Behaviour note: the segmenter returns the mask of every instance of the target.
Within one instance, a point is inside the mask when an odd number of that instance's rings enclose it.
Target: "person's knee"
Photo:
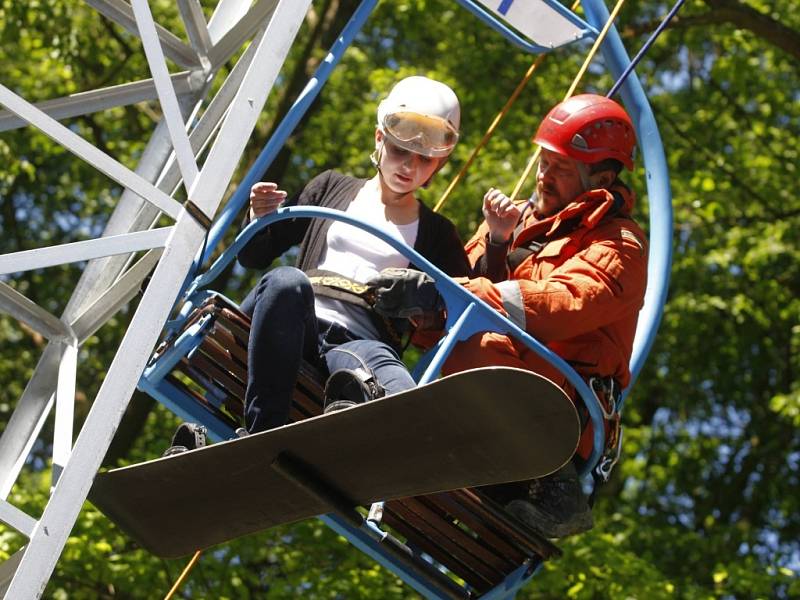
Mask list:
[[[389,345],[383,342],[375,342],[369,346],[367,351],[368,355],[378,361],[385,361],[402,363],[402,361],[396,351]]]
[[[305,273],[294,267],[278,267],[264,275],[259,284],[261,295],[267,293],[275,300],[281,302],[301,302],[305,305],[313,305],[314,297],[312,285]]]
[[[478,334],[456,344],[443,365],[442,371],[444,375],[449,375],[458,372],[487,365],[486,357],[482,355],[481,339],[481,335]]]

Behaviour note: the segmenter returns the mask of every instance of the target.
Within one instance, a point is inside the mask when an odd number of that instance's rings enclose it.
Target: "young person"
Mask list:
[[[383,318],[372,311],[359,292],[365,282],[387,267],[409,267],[409,261],[385,242],[356,227],[330,220],[291,219],[274,223],[255,236],[242,250],[237,258],[244,267],[264,269],[291,247],[300,244],[296,267],[279,267],[268,271],[240,306],[252,319],[248,351],[248,383],[246,392],[245,425],[249,434],[286,424],[292,395],[301,361],[306,360],[332,375],[326,387],[326,408],[335,408],[414,387],[414,382],[400,359],[402,348],[397,329],[402,322]],[[460,107],[456,95],[446,84],[417,75],[399,81],[378,107],[372,160],[377,172],[371,179],[359,179],[334,171],[326,171],[309,182],[301,192],[286,202],[287,194],[274,183],[257,183],[251,190],[248,221],[269,214],[280,206],[321,206],[345,211],[400,238],[451,276],[467,275],[469,266],[454,224],[426,207],[416,196],[445,164],[459,137]]]

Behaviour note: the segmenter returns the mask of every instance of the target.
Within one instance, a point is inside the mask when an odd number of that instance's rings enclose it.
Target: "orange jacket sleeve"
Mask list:
[[[636,314],[641,306],[646,285],[647,265],[646,249],[641,238],[616,221],[600,226],[585,235],[578,251],[541,279],[520,278],[494,284],[485,278],[475,278],[464,282],[468,289],[515,322],[540,341],[547,342],[569,339],[595,330],[632,314]],[[514,273],[518,277],[523,266]]]

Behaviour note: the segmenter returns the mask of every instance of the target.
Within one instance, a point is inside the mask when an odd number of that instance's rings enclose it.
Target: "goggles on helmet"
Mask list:
[[[459,135],[456,129],[446,120],[440,117],[425,115],[418,113],[401,111],[388,114],[384,117],[382,125],[385,132],[397,146],[416,153],[432,157],[448,156],[458,140]]]

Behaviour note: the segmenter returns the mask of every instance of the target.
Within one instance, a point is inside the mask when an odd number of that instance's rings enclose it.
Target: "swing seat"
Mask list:
[[[418,571],[441,579],[432,563],[446,569],[450,576],[465,582],[473,594],[482,594],[494,588],[515,573],[529,573],[547,559],[561,554],[556,546],[506,512],[476,487],[393,499],[384,503],[382,523]],[[164,356],[186,334],[200,328],[200,334],[194,334],[194,346],[163,379],[187,398],[210,420],[225,423],[230,434],[221,436],[230,438],[234,429],[241,425],[247,376],[247,345],[250,321],[234,304],[221,295],[212,293],[188,318],[180,332],[159,348],[156,357]],[[289,421],[295,423],[321,414],[324,381],[321,372],[304,362],[296,385]],[[334,414],[323,417],[320,421],[347,416]],[[463,592],[454,592],[454,597],[464,596]],[[343,413],[360,411],[362,406]]]

